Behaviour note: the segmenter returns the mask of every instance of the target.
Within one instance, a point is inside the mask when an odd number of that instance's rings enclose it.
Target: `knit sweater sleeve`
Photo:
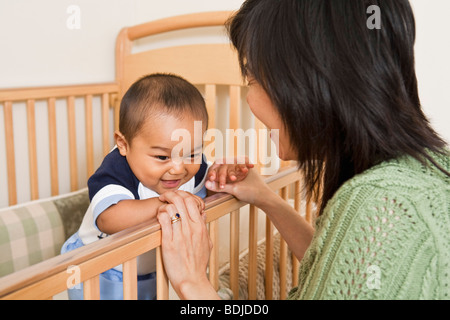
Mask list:
[[[436,287],[433,283],[434,279],[431,275],[436,273],[437,263],[433,241],[425,221],[418,215],[417,204],[412,200],[415,196],[414,191],[410,194],[398,192],[398,188],[391,189],[366,182],[345,187],[331,200],[323,214],[317,222],[315,236],[300,266],[299,279],[299,286],[291,291],[289,299],[393,299],[430,297],[434,294],[427,291]],[[419,267],[411,268],[411,264]]]

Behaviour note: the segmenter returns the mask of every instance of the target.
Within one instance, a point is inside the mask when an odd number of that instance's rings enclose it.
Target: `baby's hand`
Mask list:
[[[255,166],[249,162],[248,157],[244,158],[235,158],[219,159],[209,168],[207,176],[207,180],[219,183],[219,188],[224,188],[225,184],[229,182],[235,182],[242,181],[247,175],[249,170]]]

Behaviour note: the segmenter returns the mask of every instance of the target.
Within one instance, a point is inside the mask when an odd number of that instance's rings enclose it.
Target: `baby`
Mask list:
[[[208,116],[203,97],[193,85],[178,76],[166,74],[152,74],[142,78],[133,84],[123,97],[120,108],[119,130],[115,132],[116,147],[106,156],[101,165],[88,181],[89,196],[91,202],[79,230],[66,241],[61,251],[63,253],[73,250],[140,223],[155,220],[158,208],[164,203],[158,197],[167,191],[182,192],[196,200],[200,210],[204,210],[203,198],[207,196],[205,184],[209,166],[203,153],[203,139],[196,138],[194,134],[194,122],[201,121],[203,135],[207,128]],[[138,299],[156,299],[156,276],[155,249],[138,257]],[[100,275],[100,291],[101,299],[123,299],[122,266],[120,265],[105,272]],[[229,165],[224,168],[230,182],[245,175],[250,165]],[[83,299],[83,290],[81,286],[69,289],[69,299]],[[186,139],[173,141],[172,134],[177,128],[190,133]],[[174,150],[181,150],[181,154],[177,154]]]

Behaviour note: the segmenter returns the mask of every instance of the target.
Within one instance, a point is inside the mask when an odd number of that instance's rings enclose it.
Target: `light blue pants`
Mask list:
[[[99,275],[100,281],[100,300],[123,300],[123,273],[114,269],[110,269]],[[138,276],[138,300],[156,300],[156,271],[150,274]],[[71,251],[84,245],[78,235],[78,233],[74,233],[64,244],[61,250],[61,254]],[[80,284],[68,289],[69,300],[83,300],[83,284]]]

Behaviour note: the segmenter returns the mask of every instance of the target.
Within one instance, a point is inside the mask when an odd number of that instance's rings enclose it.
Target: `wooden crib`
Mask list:
[[[0,90],[0,106],[3,110],[4,144],[7,182],[7,202],[2,206],[11,206],[21,202],[31,201],[85,188],[87,180],[113,145],[113,131],[118,125],[118,111],[121,98],[131,83],[143,75],[156,72],[174,73],[182,76],[197,86],[204,94],[210,118],[210,126],[224,132],[228,129],[250,128],[263,129],[263,125],[250,114],[245,103],[245,86],[239,70],[236,54],[229,43],[200,43],[135,50],[135,45],[152,46],[164,35],[183,37],[185,31],[216,28],[222,29],[231,12],[209,12],[168,18],[122,29],[117,38],[116,51],[116,78],[114,83]],[[257,299],[257,282],[264,282],[264,299],[273,299],[274,285],[279,286],[280,298],[285,298],[290,286],[297,283],[298,262],[289,252],[284,240],[276,241],[279,255],[274,261],[274,247],[276,232],[271,222],[254,207],[225,194],[217,194],[206,199],[207,222],[213,245],[208,271],[210,281],[218,291],[226,283],[234,299],[240,299],[240,286],[239,271],[243,250],[246,256],[246,299]],[[137,299],[137,256],[157,248],[157,299],[169,299],[169,284],[164,271],[160,251],[161,237],[159,223],[139,225],[63,255],[59,255],[0,278],[0,299],[49,299],[73,285],[83,282],[85,299],[99,299],[99,274],[123,263],[124,299]],[[308,220],[312,223],[312,205],[304,199],[301,186],[301,175],[291,163],[281,162],[277,172],[266,177],[267,184],[298,210],[305,213]],[[258,146],[248,146],[240,151],[234,142],[219,145],[217,138],[209,143],[215,144],[215,155],[247,153]],[[26,119],[27,135],[22,135],[15,130],[18,118]],[[256,150],[257,169],[262,170],[268,165],[260,159],[260,152]],[[265,250],[265,261],[257,260],[258,246]],[[225,267],[221,258],[224,247],[230,256]],[[279,273],[280,284],[274,284],[274,271]],[[258,273],[261,265],[265,271],[263,281]],[[27,182],[17,175],[26,172]],[[42,187],[42,181],[50,181],[49,187]],[[241,244],[248,241],[248,249]],[[14,109],[21,109],[18,116]],[[221,278],[224,273],[228,279]]]

